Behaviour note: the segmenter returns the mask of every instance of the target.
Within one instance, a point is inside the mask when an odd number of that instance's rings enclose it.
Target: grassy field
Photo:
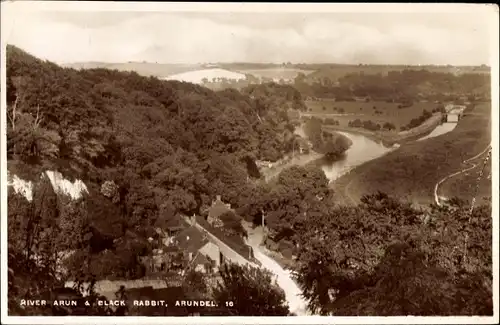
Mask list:
[[[308,113],[315,114],[355,114],[347,116],[331,116],[340,122],[340,126],[347,126],[348,122],[355,119],[366,120],[371,120],[381,125],[387,122],[394,124],[398,131],[401,126],[407,125],[411,120],[420,116],[425,109],[430,112],[439,105],[427,102],[415,103],[410,107],[402,108],[398,108],[399,103],[390,103],[378,101],[362,102],[338,102],[330,100],[306,100],[306,104],[309,110]]]
[[[491,108],[489,103],[478,103],[474,109],[466,110],[463,117],[455,129],[447,134],[421,141],[408,143],[382,157],[378,158],[360,166],[353,171],[334,182],[333,186],[336,190],[336,200],[342,203],[356,203],[362,195],[375,192],[379,190],[403,198],[407,198],[416,203],[425,204],[433,202],[433,192],[436,182],[449,174],[463,169],[463,161],[474,156],[484,150],[490,142],[491,136]],[[465,176],[459,187],[454,187],[454,193],[465,199],[470,199],[467,182],[471,182],[473,177],[468,178]]]
[[[267,68],[265,69],[252,69],[232,70],[244,74],[250,74],[256,77],[261,78],[281,79],[288,80],[293,79],[300,73],[304,73],[306,76],[314,71],[309,70],[305,70],[289,68]]]
[[[395,144],[402,144],[414,141],[431,133],[437,126],[441,124],[442,116],[440,113],[436,113],[420,125],[404,132],[399,132],[398,130],[388,131],[384,130],[380,131],[372,131],[362,128],[356,128],[340,125],[335,126],[331,125],[323,125],[323,130],[327,132],[336,131],[340,131],[363,135],[377,142],[381,142],[386,146],[392,146]]]

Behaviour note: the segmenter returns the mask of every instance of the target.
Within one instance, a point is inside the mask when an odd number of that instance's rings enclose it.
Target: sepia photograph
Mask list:
[[[380,4],[220,3],[12,1],[2,3],[1,155],[2,324],[71,324],[95,317],[95,323],[145,323],[141,316],[165,324],[182,321],[189,324],[308,323],[372,323],[377,316],[384,323],[498,323],[498,6],[472,4]]]

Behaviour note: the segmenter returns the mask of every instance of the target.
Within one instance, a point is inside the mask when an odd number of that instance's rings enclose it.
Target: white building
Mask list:
[[[465,107],[459,106],[455,106],[454,108],[447,112],[447,122],[456,123],[459,121],[463,114]]]

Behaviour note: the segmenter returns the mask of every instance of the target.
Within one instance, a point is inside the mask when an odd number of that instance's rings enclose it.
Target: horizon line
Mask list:
[[[383,64],[381,63],[347,63],[325,62],[302,62],[298,63],[290,62],[263,62],[241,61],[228,61],[196,63],[190,62],[175,62],[170,63],[166,62],[150,61],[139,61],[135,60],[127,61],[98,61],[94,60],[84,61],[79,61],[59,63],[55,61],[47,60],[60,65],[64,65],[96,63],[109,64],[128,64],[133,63],[148,64],[181,65],[207,65],[230,64],[262,65],[277,65],[281,66],[286,65],[321,65],[354,66],[400,66],[423,67],[486,67],[491,68],[491,66],[487,64],[464,64],[460,65],[446,64],[412,64],[390,63]]]

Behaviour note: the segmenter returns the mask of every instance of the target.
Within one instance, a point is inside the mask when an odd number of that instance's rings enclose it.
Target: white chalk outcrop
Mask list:
[[[56,194],[61,194],[69,196],[75,200],[81,198],[84,193],[88,194],[88,190],[86,186],[82,181],[78,179],[72,182],[64,178],[60,172],[46,171],[45,174],[49,179]]]
[[[7,182],[7,187],[11,186],[14,190],[16,194],[19,194],[26,198],[27,200],[31,202],[33,198],[33,182],[29,181],[26,181],[20,178],[16,175],[11,176],[8,171]]]
[[[82,197],[84,193],[88,193],[88,190],[83,181],[77,179],[73,182],[64,178],[60,172],[49,171],[45,171],[39,178],[47,177],[51,183],[55,193],[59,195],[65,195],[70,197],[75,200],[76,200]],[[16,175],[11,176],[8,171],[8,179],[7,186],[11,186],[17,194],[20,194],[25,197],[28,201],[32,201],[33,197],[33,189],[34,183],[31,181],[27,181],[20,178]]]

